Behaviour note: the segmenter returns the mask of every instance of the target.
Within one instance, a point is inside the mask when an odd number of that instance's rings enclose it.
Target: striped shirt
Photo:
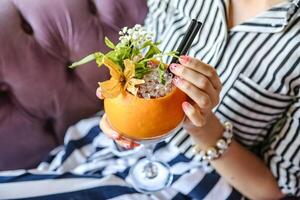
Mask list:
[[[214,110],[218,118],[224,121],[231,121],[234,126],[234,137],[238,142],[254,152],[264,160],[278,181],[279,186],[285,194],[300,195],[300,71],[300,1],[287,1],[273,7],[257,16],[229,29],[227,25],[228,1],[222,0],[149,0],[149,14],[146,20],[146,27],[156,33],[156,40],[163,41],[161,45],[164,51],[170,51],[176,49],[184,35],[190,21],[194,18],[204,23],[193,44],[189,54],[216,68],[223,85],[220,103]],[[192,148],[193,142],[185,130],[181,129],[171,140],[170,143],[178,146],[187,157],[198,159],[193,153]]]

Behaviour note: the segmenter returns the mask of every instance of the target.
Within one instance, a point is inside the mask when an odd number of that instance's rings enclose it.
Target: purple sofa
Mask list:
[[[142,23],[147,12],[146,0],[0,0],[0,6],[0,170],[35,167],[48,153],[52,149],[63,142],[64,133],[68,127],[83,118],[91,115],[101,109],[101,102],[96,99],[95,92],[97,85],[97,81],[107,79],[108,75],[106,68],[99,70],[94,63],[75,70],[68,69],[67,65],[96,50],[106,51],[103,41],[104,36],[108,36],[114,40],[117,39],[119,29],[124,26],[131,26],[137,23]]]

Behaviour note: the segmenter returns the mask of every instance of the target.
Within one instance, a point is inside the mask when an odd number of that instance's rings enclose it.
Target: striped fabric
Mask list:
[[[228,30],[226,21],[228,2],[224,0],[148,0],[149,10],[145,23],[147,29],[155,32],[156,41],[162,41],[161,47],[166,51],[175,50],[184,34],[191,19],[195,18],[203,22],[203,26],[189,53],[194,56],[215,67],[220,75],[223,85],[220,104],[215,108],[216,115],[223,121],[231,121],[234,126],[234,137],[240,143],[263,159],[278,181],[278,185],[284,193],[300,197],[300,52],[300,0],[284,2],[239,25]],[[48,159],[35,170],[4,172],[0,173],[0,199],[105,199],[140,199],[204,199],[209,200],[242,199],[244,198],[197,155],[192,154],[192,140],[186,132],[182,129],[177,132],[175,136],[158,145],[155,152],[158,159],[168,162],[175,176],[171,187],[163,191],[150,195],[143,195],[132,189],[128,175],[129,167],[144,155],[138,148],[133,152],[118,152],[114,144],[103,135],[98,128],[99,117],[84,120],[69,129],[65,138],[65,145],[52,151]]]
[[[156,146],[155,155],[158,159],[166,162],[171,166],[171,170],[174,175],[172,187],[166,189],[151,195],[140,194],[132,188],[130,178],[128,175],[130,166],[144,156],[144,152],[139,149],[131,151],[118,151],[113,142],[100,132],[98,125],[100,116],[83,120],[69,129],[65,137],[64,146],[59,147],[51,152],[48,159],[39,165],[38,169],[0,172],[0,199],[16,199],[49,200],[76,199],[85,200],[105,199],[114,200],[130,200],[134,199],[145,200],[182,200],[195,199],[218,200],[237,200],[242,198],[240,194],[235,190],[222,178],[216,173],[201,163],[189,159],[179,152],[177,148],[164,142]]]
[[[155,30],[157,40],[161,40],[164,51],[175,50],[184,35],[190,20],[194,18],[204,22],[203,26],[188,55],[196,57],[215,67],[223,83],[223,87],[220,104],[215,108],[215,113],[221,120],[231,121],[234,126],[234,136],[237,141],[254,152],[263,159],[277,179],[280,187],[284,193],[300,196],[300,80],[300,0],[286,1],[270,9],[251,19],[228,30],[226,23],[229,1],[223,0],[149,0],[150,13],[145,21],[149,30]],[[192,153],[192,140],[182,128],[169,142],[179,147],[181,151],[189,158],[200,159]]]

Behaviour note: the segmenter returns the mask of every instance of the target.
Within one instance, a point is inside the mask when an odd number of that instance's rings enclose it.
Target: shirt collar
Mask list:
[[[299,10],[300,4],[300,0],[291,0],[277,5],[268,10],[249,20],[230,29],[231,32],[252,32],[273,33],[280,32],[284,30],[288,25],[291,22],[298,17],[299,17],[300,13],[300,8]],[[228,0],[222,0],[223,5],[221,9],[222,10],[224,11],[225,16],[227,16],[228,10]]]

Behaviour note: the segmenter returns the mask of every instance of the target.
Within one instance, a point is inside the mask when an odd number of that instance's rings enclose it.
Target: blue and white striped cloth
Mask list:
[[[171,199],[176,200],[196,199],[215,200],[237,200],[242,198],[240,194],[231,187],[226,181],[204,164],[194,160],[189,159],[179,152],[178,148],[163,142],[157,145],[155,152],[156,158],[169,164],[174,175],[174,179],[171,187],[159,192],[149,195],[138,193],[131,185],[131,181],[128,175],[129,169],[136,161],[144,156],[143,152],[138,149],[131,151],[120,152],[116,148],[112,140],[108,139],[97,126],[101,117],[97,116],[92,118],[86,119],[69,128],[65,137],[64,145],[53,150],[46,161],[42,162],[37,169],[0,172],[0,199],[32,199],[37,200],[41,199],[46,200],[79,199],[83,200],[90,199],[105,200],[103,199],[118,200],[136,199],[141,200],[147,199],[160,200],[167,200]]]

